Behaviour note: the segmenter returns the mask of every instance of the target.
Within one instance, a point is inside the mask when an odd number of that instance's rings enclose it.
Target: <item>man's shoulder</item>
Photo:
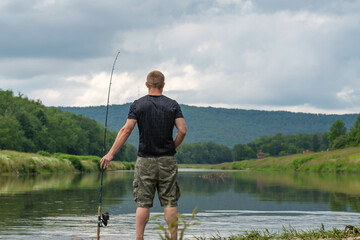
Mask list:
[[[141,97],[138,99],[134,101],[134,103],[137,102],[151,101],[151,99],[161,99],[161,101],[164,101],[177,103],[177,101],[167,96],[163,95],[154,96],[150,95],[146,95],[142,97]]]
[[[156,96],[155,96],[146,95],[136,100],[132,103],[132,107],[136,107],[134,108],[141,107],[148,107],[148,106],[153,104],[158,105],[163,105],[171,107],[179,107],[179,105],[177,101],[164,95]]]
[[[164,95],[162,95],[163,100],[177,104],[178,104],[177,101]]]
[[[144,95],[146,96],[141,97],[134,101],[134,102],[138,102],[145,101],[148,99],[148,95]]]
[[[145,102],[148,100],[147,96],[149,95],[146,95],[142,97],[135,100],[134,101],[131,105],[134,105]]]

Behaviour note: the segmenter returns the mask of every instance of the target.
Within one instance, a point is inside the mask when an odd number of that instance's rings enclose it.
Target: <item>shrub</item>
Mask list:
[[[43,150],[37,152],[37,154],[44,156],[51,156],[51,154],[49,152],[45,151],[41,151]]]
[[[69,156],[68,159],[73,165],[75,168],[76,169],[80,171],[84,171],[85,170],[79,158],[75,156]]]

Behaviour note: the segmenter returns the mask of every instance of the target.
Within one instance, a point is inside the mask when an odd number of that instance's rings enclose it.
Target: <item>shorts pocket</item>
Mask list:
[[[133,182],[133,198],[136,203],[138,196],[137,198],[138,194],[137,195],[138,187],[138,182],[139,181],[135,180]]]

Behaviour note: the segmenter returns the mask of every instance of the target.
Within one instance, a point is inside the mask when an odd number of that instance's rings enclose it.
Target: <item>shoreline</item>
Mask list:
[[[262,159],[256,159],[222,163],[218,164],[178,164],[179,169],[200,169],[230,171],[245,170],[268,171],[302,172],[325,173],[348,174],[360,174],[360,147],[352,147],[331,151],[306,154],[298,154],[275,157],[269,157]],[[100,157],[96,156],[81,156],[59,153],[50,154],[29,153],[19,152],[8,150],[0,150],[0,175],[14,175],[65,172],[93,172],[100,171]],[[133,170],[135,167],[135,162],[128,162],[112,161],[106,171],[123,170]]]
[[[320,152],[307,154],[298,154],[275,157],[270,157],[259,159],[246,160],[234,162],[230,162],[211,165],[209,164],[179,164],[179,168],[184,168],[230,170],[237,170],[276,171],[299,172],[330,173],[343,174],[353,173],[360,174],[360,147],[351,147],[348,148],[324,152]]]
[[[100,172],[100,157],[96,156],[81,156],[59,153],[50,154],[28,153],[6,150],[0,150],[0,175],[15,175],[34,174],[55,173],[70,172]],[[132,170],[135,166],[135,162],[128,162],[112,161],[107,169],[108,171],[123,170]]]

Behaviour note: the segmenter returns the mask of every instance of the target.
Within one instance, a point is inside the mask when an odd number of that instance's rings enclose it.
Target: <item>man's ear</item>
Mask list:
[[[146,87],[149,88],[150,88],[148,82],[145,82]]]

